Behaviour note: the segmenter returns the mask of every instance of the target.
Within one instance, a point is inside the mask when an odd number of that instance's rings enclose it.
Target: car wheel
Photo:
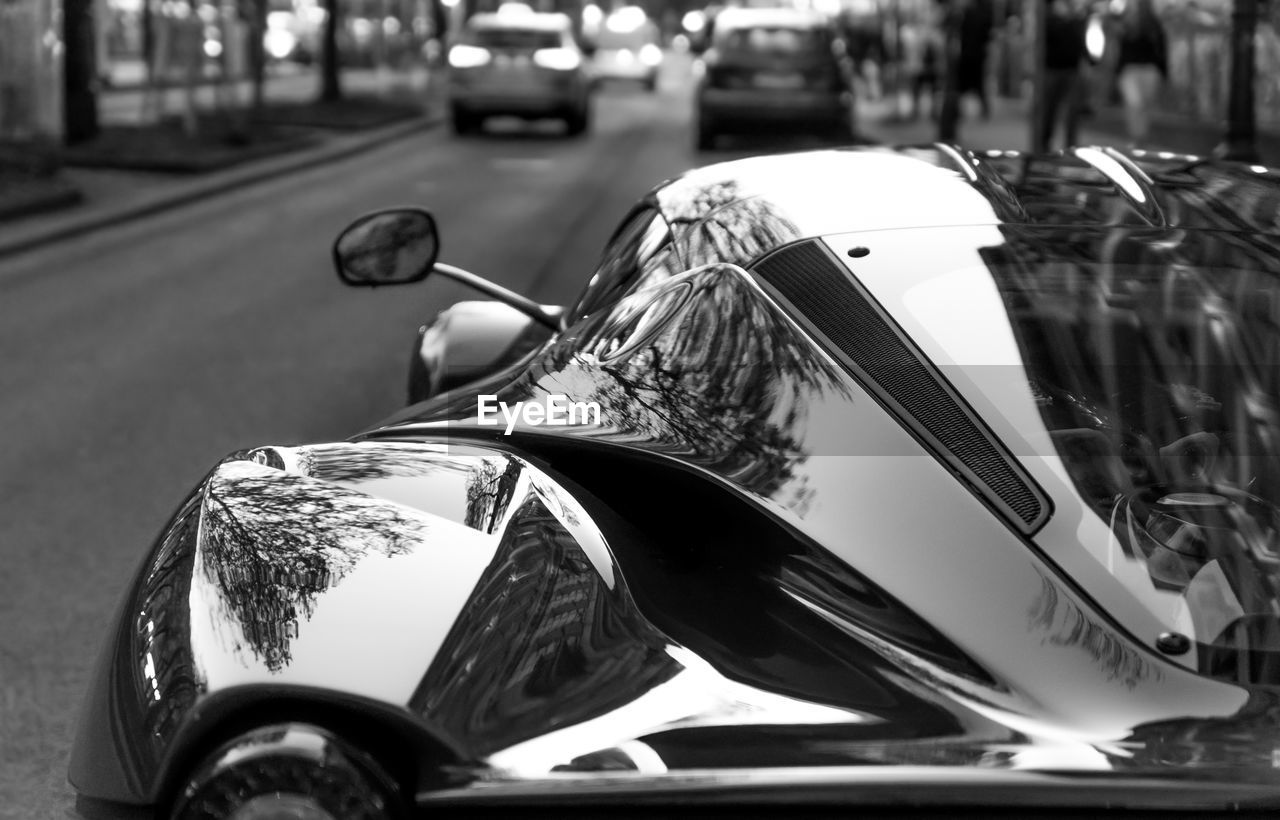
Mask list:
[[[395,783],[372,757],[346,744],[328,731],[306,724],[281,724],[252,730],[219,747],[196,767],[174,802],[173,820],[273,820],[278,817],[293,820],[401,820],[407,815]]]
[[[852,112],[846,112],[844,116],[836,123],[833,129],[833,134],[838,141],[844,143],[851,143],[857,141],[857,129]]]
[[[647,92],[652,93],[656,92],[657,88],[657,76],[648,76],[644,82],[644,87]]]
[[[848,144],[854,141],[855,136],[855,132],[850,123],[845,121],[835,123],[828,131],[831,141],[840,144]]]
[[[709,151],[715,148],[716,133],[714,129],[705,119],[699,118],[696,128],[696,133],[695,146],[698,151]]]
[[[581,135],[589,129],[590,125],[590,109],[588,105],[584,104],[566,116],[565,121],[567,128],[567,133],[572,136]]]
[[[480,118],[476,115],[456,106],[452,110],[451,115],[452,125],[454,133],[458,135],[466,135],[473,134],[480,130]]]

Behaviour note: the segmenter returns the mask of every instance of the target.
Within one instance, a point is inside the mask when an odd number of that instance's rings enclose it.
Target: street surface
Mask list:
[[[565,139],[557,122],[530,129],[507,123],[481,137],[458,139],[444,126],[346,160],[0,261],[0,346],[5,361],[0,373],[0,657],[0,818],[65,819],[74,801],[64,777],[74,724],[90,667],[127,580],[178,501],[219,457],[241,447],[346,438],[395,411],[403,403],[407,360],[415,329],[437,310],[472,293],[445,281],[371,291],[345,288],[331,269],[329,242],[350,219],[370,209],[417,202],[435,211],[441,227],[442,260],[475,271],[544,303],[560,303],[575,295],[587,278],[604,242],[635,199],[655,183],[690,167],[743,153],[804,147],[804,142],[734,146],[735,150],[699,155],[691,149],[688,63],[669,66],[659,94],[608,86],[597,96],[593,132],[581,139]]]

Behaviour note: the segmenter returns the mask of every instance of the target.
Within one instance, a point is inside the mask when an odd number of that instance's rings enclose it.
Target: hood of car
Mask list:
[[[1214,230],[1274,235],[1280,200],[1280,176],[1270,169],[1180,155],[1086,147],[1055,154],[1029,154],[1013,151],[974,152],[942,143],[910,147],[869,146],[748,158],[709,165],[689,172],[660,186],[651,195],[670,223],[677,244],[690,267],[722,261],[747,266],[792,241],[854,231],[925,228],[960,225],[1109,226]]]

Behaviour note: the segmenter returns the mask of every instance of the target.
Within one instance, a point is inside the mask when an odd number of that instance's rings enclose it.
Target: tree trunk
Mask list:
[[[340,61],[338,52],[337,35],[339,26],[340,4],[339,0],[325,0],[326,18],[322,44],[321,62],[322,80],[321,99],[325,101],[336,101],[342,98],[340,79]]]
[[[64,15],[63,34],[66,48],[64,60],[64,104],[65,142],[69,145],[93,139],[99,132],[97,101],[95,89],[97,83],[93,7],[93,0],[65,0],[63,11]]]
[[[1255,37],[1259,11],[1258,0],[1234,0],[1231,25],[1232,46],[1230,84],[1228,93],[1227,124],[1224,140],[1216,152],[1221,158],[1254,163],[1260,161],[1256,141],[1256,120],[1254,96],[1255,72]]]
[[[1046,133],[1044,111],[1047,105],[1045,81],[1046,75],[1047,25],[1048,3],[1038,0],[1030,0],[1025,5],[1032,69],[1032,83],[1031,104],[1029,108],[1029,134],[1030,150],[1034,153],[1047,152],[1051,135]]]
[[[250,108],[252,119],[257,119],[262,111],[265,99],[266,54],[264,40],[266,30],[267,8],[267,0],[253,0],[251,4],[251,18],[249,22],[249,45],[248,52],[252,81],[252,90]]]

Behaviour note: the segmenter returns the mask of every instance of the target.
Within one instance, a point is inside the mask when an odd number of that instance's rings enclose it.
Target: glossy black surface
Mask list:
[[[1191,791],[1216,806],[1247,798],[1273,800],[1274,766],[1280,716],[1272,689],[1208,679],[1154,648],[1160,631],[1082,545],[1097,524],[1068,475],[1043,456],[1044,424],[1024,383],[965,369],[936,337],[919,336],[921,349],[1056,501],[1052,518],[1034,538],[1007,524],[766,293],[747,268],[780,245],[819,236],[893,314],[910,281],[962,249],[982,272],[1041,258],[1096,260],[1121,249],[1178,264],[1180,254],[1243,267],[1274,265],[1275,240],[1259,232],[1278,202],[1269,173],[1135,158],[1145,178],[1132,182],[1097,157],[972,156],[946,146],[903,151],[823,152],[709,167],[655,190],[616,234],[586,291],[548,343],[473,384],[408,409],[350,443],[252,450],[222,462],[182,507],[147,559],[124,605],[83,719],[70,774],[78,790],[97,798],[147,804],[229,721],[274,703],[315,710],[348,727],[365,720],[397,738],[388,753],[416,760],[405,784],[422,802],[519,799],[600,789],[712,792],[717,788],[855,782],[911,784],[1018,792],[1024,769],[1216,782],[1218,791]],[[475,424],[480,393],[510,402],[558,395],[602,405],[601,423],[557,429],[522,424],[510,435]],[[1204,198],[1231,179],[1232,217]],[[1137,805],[1164,805],[1149,788],[1132,798]]]

